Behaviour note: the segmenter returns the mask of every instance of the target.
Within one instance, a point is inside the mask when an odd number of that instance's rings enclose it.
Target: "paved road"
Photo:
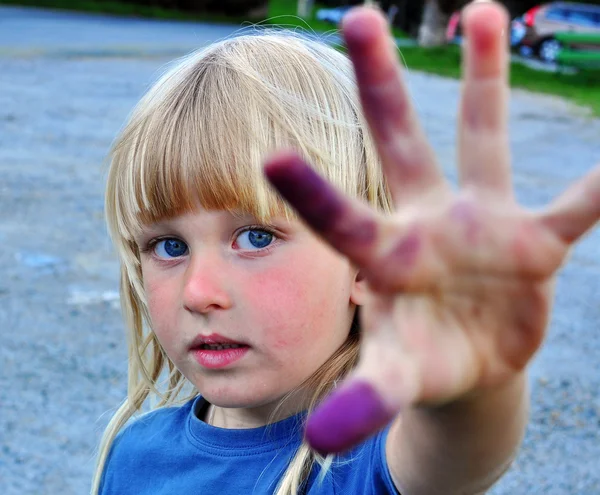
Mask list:
[[[133,20],[0,7],[0,245],[0,447],[0,491],[1,495],[86,494],[93,465],[93,451],[108,415],[125,393],[125,343],[116,301],[118,268],[108,241],[102,217],[106,154],[111,141],[136,101],[171,57],[231,34],[236,27]],[[600,495],[600,232],[596,232],[578,247],[559,279],[556,309],[548,341],[532,366],[532,420],[519,461],[492,494]],[[600,121],[557,99],[515,91],[511,103],[512,149],[515,161],[515,181],[518,197],[530,206],[543,204],[600,159]],[[454,116],[459,90],[458,82],[411,72],[409,82],[425,127],[444,164],[446,173],[453,178]]]

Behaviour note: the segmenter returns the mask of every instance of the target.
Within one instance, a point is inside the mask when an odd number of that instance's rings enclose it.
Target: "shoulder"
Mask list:
[[[197,398],[189,401],[181,406],[163,407],[156,409],[138,416],[125,426],[117,435],[112,443],[105,468],[109,470],[116,465],[127,464],[136,458],[146,455],[151,455],[164,449],[166,443],[171,443],[184,434],[190,412]]]
[[[197,399],[192,399],[184,404],[177,406],[162,407],[140,415],[124,429],[132,434],[140,433],[155,429],[168,428],[175,426],[180,426],[182,422],[186,421],[194,404]]]
[[[143,414],[137,417],[123,428],[119,433],[113,443],[113,450],[121,450],[126,447],[129,448],[145,449],[150,447],[155,443],[159,443],[166,439],[172,440],[173,436],[179,434],[183,431],[191,410],[197,398],[191,400],[181,406],[162,407]]]
[[[156,469],[157,462],[179,444],[185,444],[185,431],[190,412],[197,398],[180,406],[172,407],[163,407],[141,415],[134,419],[119,432],[113,441],[103,470],[100,493],[105,494],[114,494],[123,493],[123,487],[134,486],[144,479],[150,479]]]

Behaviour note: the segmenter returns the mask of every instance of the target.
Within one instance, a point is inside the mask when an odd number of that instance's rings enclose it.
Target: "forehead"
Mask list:
[[[364,151],[361,129],[357,122],[355,104],[339,86],[339,81],[311,57],[302,58],[312,69],[308,71],[294,65],[274,71],[266,58],[259,56],[264,50],[239,58],[236,51],[224,50],[213,56],[201,58],[192,64],[183,64],[175,69],[174,76],[158,84],[140,104],[114,148],[109,185],[108,204],[114,204],[114,219],[119,236],[131,240],[143,226],[194,211],[198,203],[208,210],[246,211],[263,222],[278,214],[291,218],[297,216],[279,197],[264,177],[263,163],[274,150],[295,148],[329,180],[350,195],[362,194],[365,189],[362,168]]]

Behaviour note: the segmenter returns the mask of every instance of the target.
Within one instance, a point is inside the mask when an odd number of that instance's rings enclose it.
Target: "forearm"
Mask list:
[[[484,392],[475,397],[456,402],[439,408],[417,408],[404,412],[390,432],[394,441],[388,442],[388,448],[397,452],[388,452],[388,458],[396,461],[389,466],[403,495],[415,495],[454,494],[467,495],[483,493],[508,469],[521,443],[527,421],[529,405],[525,372],[502,388]]]

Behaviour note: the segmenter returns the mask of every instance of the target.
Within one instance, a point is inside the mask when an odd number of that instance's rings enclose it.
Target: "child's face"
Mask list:
[[[361,288],[355,277],[356,272],[346,260],[318,239],[300,222],[274,218],[272,233],[259,226],[252,216],[239,217],[227,212],[200,210],[149,226],[137,240],[142,250],[141,259],[144,284],[153,329],[169,357],[183,374],[195,385],[208,400],[224,407],[259,407],[276,400],[306,379],[338,349],[347,338]],[[216,334],[249,346],[240,358],[227,364],[220,360],[215,369],[206,363],[207,355],[216,351],[199,352],[193,345],[194,338]]]

